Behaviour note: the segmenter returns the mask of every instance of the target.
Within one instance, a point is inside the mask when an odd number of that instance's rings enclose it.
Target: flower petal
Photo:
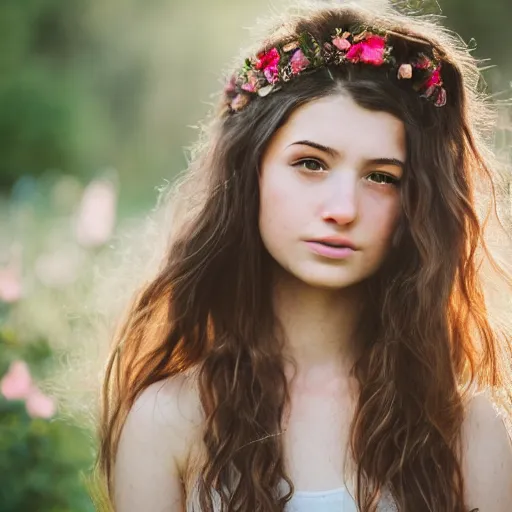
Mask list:
[[[398,74],[398,78],[401,79],[411,79],[412,77],[412,65],[410,64],[403,64],[399,67]]]
[[[1,392],[7,400],[24,400],[29,394],[32,387],[32,380],[27,363],[21,360],[11,362],[8,372],[5,374],[0,383],[0,388]]]
[[[56,407],[54,400],[43,393],[36,387],[34,387],[27,398],[26,403],[26,409],[28,414],[33,418],[39,418],[48,419],[55,415]]]

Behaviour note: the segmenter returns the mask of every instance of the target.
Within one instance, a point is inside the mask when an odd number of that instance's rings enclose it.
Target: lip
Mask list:
[[[350,247],[331,247],[324,245],[318,241],[307,241],[306,243],[313,252],[319,255],[332,259],[344,259],[349,257],[357,251]]]
[[[358,249],[349,239],[338,236],[329,236],[318,239],[310,240],[307,242],[318,243],[327,243],[339,245],[342,245],[349,248],[353,250],[357,250]]]

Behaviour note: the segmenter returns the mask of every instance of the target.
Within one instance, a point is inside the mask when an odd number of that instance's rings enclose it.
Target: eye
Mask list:
[[[326,170],[326,166],[320,161],[315,159],[303,159],[293,164],[293,167],[297,167],[303,170],[314,173]]]
[[[382,185],[388,184],[392,186],[399,186],[400,180],[388,174],[379,172],[375,172],[369,175],[370,176],[378,177],[376,181],[375,182],[379,184],[384,184]]]

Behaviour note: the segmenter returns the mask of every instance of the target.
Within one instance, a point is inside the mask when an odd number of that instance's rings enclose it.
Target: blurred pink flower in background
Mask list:
[[[1,392],[7,400],[18,400],[27,398],[32,388],[32,380],[28,366],[24,361],[15,361],[11,363],[8,371],[1,380],[0,387]]]
[[[0,391],[7,400],[25,400],[25,406],[28,414],[33,418],[38,418],[49,419],[56,413],[56,404],[54,400],[43,393],[37,386],[33,384],[28,365],[23,361],[19,360],[12,362],[7,372],[0,382]]]
[[[73,283],[77,280],[85,262],[85,250],[75,245],[67,244],[62,244],[53,251],[39,255],[35,263],[35,272],[40,281],[45,285],[52,288],[59,288],[64,287]]]
[[[34,387],[30,393],[26,400],[26,409],[28,414],[33,418],[39,418],[48,419],[55,415],[56,409],[56,405],[53,399],[41,392],[38,388]]]
[[[112,182],[105,180],[94,180],[86,188],[82,197],[76,220],[75,231],[78,242],[82,245],[88,247],[96,247],[105,244],[111,237],[114,229],[116,218],[117,194],[116,188]]]
[[[22,294],[21,277],[21,273],[17,267],[11,264],[10,266],[0,269],[0,301],[11,303],[15,302],[21,298]]]

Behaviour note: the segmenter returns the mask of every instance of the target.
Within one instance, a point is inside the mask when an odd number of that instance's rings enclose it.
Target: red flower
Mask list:
[[[279,62],[280,58],[279,51],[275,48],[273,48],[267,52],[263,52],[257,55],[258,59],[254,67],[258,70],[263,70],[269,67],[276,67]]]
[[[422,54],[413,64],[414,67],[418,69],[427,69],[431,67],[432,66],[432,62],[427,56]]]
[[[427,89],[431,87],[432,86],[442,85],[442,81],[440,71],[440,66],[438,66],[423,85],[423,87]]]
[[[280,60],[280,56],[278,50],[275,48],[273,48],[267,52],[263,52],[257,55],[258,59],[254,67],[258,70],[263,70],[264,73],[269,83],[275,83],[278,78],[278,64]]]
[[[378,65],[383,64],[386,41],[382,36],[372,35],[366,39],[352,46],[349,50],[346,55],[347,60],[356,63],[361,62],[369,64]]]

